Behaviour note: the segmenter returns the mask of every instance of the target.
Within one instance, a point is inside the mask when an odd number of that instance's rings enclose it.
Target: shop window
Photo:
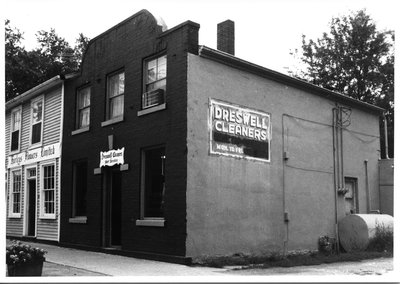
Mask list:
[[[124,97],[125,81],[125,77],[124,72],[119,72],[108,77],[107,86],[108,84],[107,95],[107,120],[118,118],[123,116],[124,112]]]
[[[78,161],[73,164],[73,217],[86,216],[87,212],[87,184],[88,164],[86,160],[84,161]]]
[[[32,102],[31,105],[31,145],[40,144],[41,144],[42,140],[43,110],[43,97],[40,97]]]
[[[49,218],[55,218],[55,168],[54,164],[50,164],[52,165],[44,165],[42,168],[42,199],[42,217]]]
[[[11,175],[12,177],[11,183],[12,189],[11,187],[10,206],[10,217],[21,217],[21,193],[22,181],[21,170],[16,170],[18,171],[13,171]]]
[[[142,192],[141,203],[141,215],[142,219],[164,219],[164,213],[165,179],[165,161],[166,159],[164,147],[147,149],[142,152],[142,182],[141,186]]]
[[[77,108],[76,112],[77,116],[77,123],[76,128],[79,129],[85,128],[89,127],[90,123],[90,107],[91,93],[91,89],[90,87],[86,87],[79,90],[78,89],[77,96],[77,103],[76,101]]]
[[[142,109],[144,109],[159,105],[165,103],[166,82],[167,68],[167,55],[162,56],[145,61],[144,80],[144,87],[145,91],[142,97]]]
[[[11,112],[11,135],[10,152],[19,151],[20,147],[21,122],[21,118],[22,108],[20,107]]]

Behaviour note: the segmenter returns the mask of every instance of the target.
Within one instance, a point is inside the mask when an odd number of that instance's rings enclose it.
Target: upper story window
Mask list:
[[[21,107],[19,107],[11,112],[11,142],[10,151],[18,151],[20,148],[21,127],[21,115],[22,111]]]
[[[43,112],[44,110],[43,97],[41,97],[31,102],[31,145],[38,144],[42,143],[43,122]]]
[[[168,56],[164,55],[159,57],[148,60],[145,62],[144,83],[144,87],[145,91],[142,97],[142,107],[143,109],[162,104],[165,102],[166,83],[167,69],[167,57]]]
[[[124,72],[120,72],[109,76],[107,82],[108,86],[107,93],[107,119],[111,119],[123,116],[124,108],[124,95],[125,77]]]
[[[91,89],[90,87],[86,87],[79,90],[78,89],[77,96],[77,112],[76,110],[77,116],[77,123],[76,128],[79,129],[87,127],[89,127],[90,123],[90,107],[91,93]]]

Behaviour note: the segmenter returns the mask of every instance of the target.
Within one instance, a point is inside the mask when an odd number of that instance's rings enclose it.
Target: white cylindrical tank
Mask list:
[[[383,214],[352,214],[345,217],[339,221],[338,226],[338,231],[340,243],[344,249],[348,252],[353,251],[361,251],[366,249],[370,241],[375,235],[376,230],[377,226],[383,227],[387,230],[393,231],[393,217],[389,215]]]

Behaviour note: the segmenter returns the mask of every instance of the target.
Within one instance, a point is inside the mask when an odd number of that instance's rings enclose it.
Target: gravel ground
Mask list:
[[[231,269],[223,273],[241,275],[284,275],[315,275],[319,276],[324,275],[357,275],[361,276],[372,275],[376,276],[390,274],[394,271],[393,262],[393,258],[380,258],[376,259],[365,260],[358,262],[341,262],[326,264],[307,266],[300,266],[285,268],[287,267],[280,267],[260,269],[257,268],[253,269]]]

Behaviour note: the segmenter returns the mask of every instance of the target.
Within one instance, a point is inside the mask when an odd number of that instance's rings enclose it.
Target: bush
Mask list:
[[[390,227],[386,227],[382,224],[377,224],[376,227],[375,235],[370,241],[368,245],[367,250],[371,251],[386,252],[393,252],[393,231]]]
[[[335,249],[336,239],[328,236],[320,236],[318,240],[318,251],[324,254],[329,255],[334,253],[335,251]]]

